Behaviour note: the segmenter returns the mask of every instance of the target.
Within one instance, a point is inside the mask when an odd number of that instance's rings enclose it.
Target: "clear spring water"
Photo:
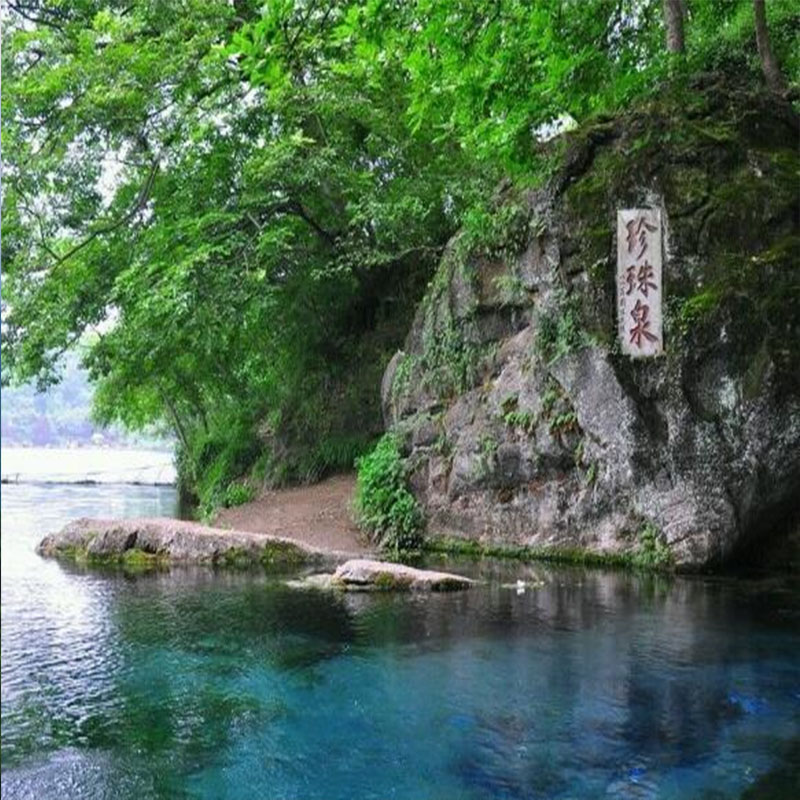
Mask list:
[[[732,582],[653,578],[614,572],[488,564],[451,566],[480,572],[489,582],[469,593],[427,596],[336,596],[293,590],[262,574],[186,570],[144,575],[89,571],[41,559],[32,552],[38,538],[74,516],[173,513],[176,501],[172,489],[145,487],[2,486],[2,799],[143,798],[205,798],[483,800],[490,798],[800,798],[800,586],[785,580]],[[502,585],[520,577],[543,584],[522,594]]]

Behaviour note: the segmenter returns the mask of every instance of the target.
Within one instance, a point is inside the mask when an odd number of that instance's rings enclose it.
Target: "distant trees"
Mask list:
[[[77,442],[88,444],[98,429],[91,423],[92,391],[85,372],[78,367],[79,357],[75,352],[67,356],[62,381],[42,394],[36,393],[34,386],[4,387],[0,399],[0,419],[3,445],[11,446],[37,444],[58,445]],[[117,425],[111,430],[105,429],[103,433],[107,441],[128,443],[136,441],[137,435],[128,435]],[[157,435],[153,429],[147,432],[146,440],[150,440]]]
[[[765,0],[753,0],[753,8],[755,37],[762,70],[768,86],[772,91],[781,92],[786,89],[785,80],[771,46],[766,14]],[[666,50],[671,53],[684,53],[685,48],[684,22],[687,11],[686,0],[663,0],[663,11],[665,30]]]

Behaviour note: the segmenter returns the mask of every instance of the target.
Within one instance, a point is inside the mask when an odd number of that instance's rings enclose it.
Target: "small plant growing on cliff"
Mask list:
[[[494,351],[494,345],[480,345],[465,340],[463,331],[456,326],[450,318],[438,328],[430,324],[423,333],[423,351],[420,364],[424,371],[423,382],[440,397],[447,397],[466,391],[477,383],[483,366],[490,360]]]
[[[495,466],[496,453],[499,445],[496,439],[491,434],[487,433],[481,436],[478,442],[478,447],[477,458],[473,465],[471,472],[474,480],[481,480],[491,474]]]
[[[549,418],[558,400],[562,397],[563,393],[559,385],[552,381],[552,378],[550,384],[542,396],[541,402],[542,404],[542,413],[545,418]]]
[[[552,311],[542,314],[538,320],[535,344],[535,350],[544,362],[551,364],[557,361],[562,357],[578,350],[587,344],[587,336],[581,325],[579,307],[576,297],[569,295],[564,289],[560,288],[554,292],[555,307]]]
[[[412,378],[417,362],[417,357],[413,354],[403,354],[403,355],[397,366],[391,388],[391,399],[394,404],[409,391],[412,384]]]
[[[436,453],[442,457],[447,458],[451,456],[453,448],[452,444],[448,438],[446,433],[442,432],[436,438],[433,446]]]
[[[372,452],[358,459],[357,464],[358,473],[355,506],[358,522],[381,547],[398,553],[418,549],[422,541],[423,515],[419,504],[409,490],[407,484],[406,468],[401,457],[397,439],[393,434],[385,434]]]
[[[531,410],[525,410],[515,409],[504,414],[503,419],[504,423],[509,427],[519,429],[530,435],[535,429],[537,422],[537,417]]]
[[[515,275],[504,274],[495,278],[493,282],[495,290],[501,297],[500,303],[503,307],[523,304],[526,299],[526,288],[522,279]]]
[[[632,561],[634,566],[646,569],[668,569],[672,563],[672,554],[663,536],[653,524],[648,521],[640,530],[637,537],[638,542],[637,547],[633,554]]]
[[[487,463],[491,463],[494,459],[498,448],[498,441],[490,434],[485,434],[480,437],[479,443],[481,456]]]
[[[559,436],[570,431],[574,431],[578,428],[577,415],[573,409],[569,409],[553,417],[550,422],[550,432]]]

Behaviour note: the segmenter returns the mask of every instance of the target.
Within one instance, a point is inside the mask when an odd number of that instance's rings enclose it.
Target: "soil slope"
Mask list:
[[[367,553],[371,551],[369,544],[352,521],[351,504],[355,487],[355,475],[347,474],[332,477],[314,485],[267,491],[255,500],[237,507],[222,510],[214,521],[215,527],[261,533],[290,538],[312,547],[327,551],[341,551],[351,553]]]

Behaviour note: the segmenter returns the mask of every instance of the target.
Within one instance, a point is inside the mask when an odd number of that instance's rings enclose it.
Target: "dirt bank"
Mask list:
[[[332,477],[314,485],[267,491],[255,500],[237,507],[222,510],[214,521],[214,526],[290,538],[316,549],[354,553],[368,553],[372,549],[353,522],[350,508],[355,487],[355,475],[349,474]]]

